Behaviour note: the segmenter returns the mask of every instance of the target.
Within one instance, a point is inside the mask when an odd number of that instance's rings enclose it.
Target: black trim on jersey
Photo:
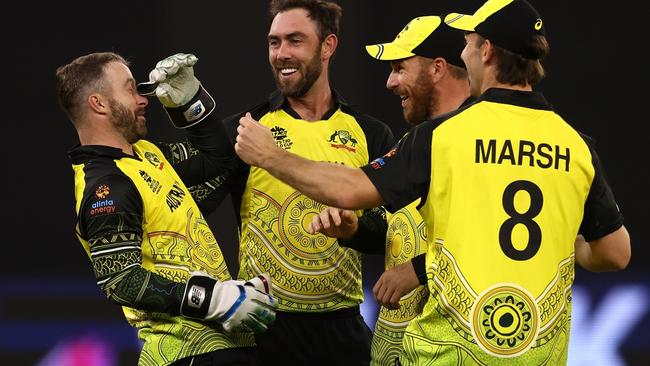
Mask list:
[[[188,149],[195,148],[200,153],[190,156],[187,160],[179,161],[176,159],[170,159],[171,152],[169,144],[161,143],[156,143],[163,153],[173,165],[173,168],[187,187],[203,183],[217,177],[229,174],[236,169],[239,160],[234,150],[234,145],[231,141],[220,119],[212,114],[204,120],[184,129],[187,135],[187,139],[189,142]]]
[[[370,164],[361,168],[375,186],[385,202],[387,210],[392,213],[409,204],[419,198],[424,201],[427,195],[430,177],[431,162],[431,134],[438,124],[437,120],[426,121],[413,128],[387,153],[383,157],[376,159]],[[396,181],[394,177],[409,177],[409,179],[401,179]],[[399,181],[399,185],[393,184]]]
[[[385,209],[382,207],[377,207],[365,212],[363,216],[359,217],[358,222],[357,230],[351,238],[338,238],[339,245],[345,247],[351,248],[361,253],[368,254],[385,254],[385,249],[386,235],[388,227]]]
[[[290,105],[288,101],[280,91],[276,89],[269,97],[269,105],[270,111],[275,111],[279,109],[283,109],[287,113],[294,118],[302,120],[303,119]],[[333,89],[331,90],[334,103],[332,107],[319,119],[326,120],[330,118],[339,108],[339,107],[347,104],[343,98]]]
[[[427,283],[426,259],[426,254],[424,253],[416,256],[411,259],[412,264],[420,285],[426,285]]]
[[[548,110],[552,112],[553,108],[545,98],[542,93],[533,91],[522,91],[509,89],[495,88],[490,88],[477,98],[476,102],[480,102],[483,101],[514,105],[527,108],[541,110]]]
[[[595,171],[594,176],[587,199],[585,204],[583,220],[580,227],[579,232],[589,242],[599,239],[619,229],[623,224],[624,219],[618,207],[612,190],[607,182],[606,175],[600,161],[595,149],[595,142],[589,136],[579,133],[589,148],[592,156],[592,163]]]
[[[375,118],[357,111],[348,105],[342,103],[341,110],[346,113],[353,116],[357,121],[366,136],[366,140],[368,143],[369,162],[386,153],[395,143],[395,138],[390,128],[386,124]]]

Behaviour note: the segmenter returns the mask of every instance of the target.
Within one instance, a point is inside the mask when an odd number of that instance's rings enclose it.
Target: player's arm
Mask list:
[[[412,260],[395,266],[385,271],[380,277],[373,287],[373,293],[378,303],[390,309],[398,309],[400,306],[399,302],[401,298],[421,285],[426,285],[426,274],[424,262],[425,255],[423,254],[413,258]]]
[[[89,243],[88,251],[98,284],[105,295],[113,303],[141,310],[166,313],[217,322],[223,326],[227,331],[237,329],[256,332],[263,331],[275,319],[274,310],[276,303],[270,295],[270,289],[264,293],[236,281],[222,282],[206,274],[194,274],[187,282],[170,280],[142,267],[143,224],[143,202],[137,190],[128,178],[118,175],[104,176],[100,183],[110,187],[110,202],[111,209],[98,212],[93,206],[95,200],[90,194],[82,202],[79,213],[79,235]],[[89,192],[94,192],[93,186]]]
[[[631,257],[631,250],[629,233],[625,227],[622,226],[613,232],[604,236],[604,237],[587,242],[582,235],[578,236],[575,243],[575,258],[577,263],[585,269],[596,272],[609,271],[616,271],[624,269],[628,264]]]
[[[213,98],[194,75],[194,65],[198,60],[194,55],[180,53],[168,57],[158,62],[155,68],[150,73],[149,82],[138,84],[138,91],[145,95],[156,95],[174,126],[185,131],[187,138],[186,142],[171,144],[159,144],[163,152],[187,187],[203,184],[203,189],[215,189],[222,184],[237,164],[237,156],[221,122],[214,112],[216,105]]]
[[[327,163],[315,162],[285,151],[277,146],[268,128],[258,123],[248,115],[241,118],[235,148],[241,159],[248,164],[264,168],[277,178],[285,182],[316,201],[321,202],[330,206],[351,209],[371,208],[382,205],[383,201],[376,188],[361,169]]]
[[[321,233],[329,237],[338,238],[338,242],[340,246],[351,248],[365,254],[385,254],[385,240],[387,229],[386,213],[384,207],[377,207],[369,210],[365,210],[362,216],[358,217],[355,211],[342,209],[331,207],[327,207],[318,214],[313,217],[308,229],[309,233]]]
[[[629,233],[623,224],[623,218],[610,187],[606,180],[602,166],[590,139],[584,138],[592,152],[592,161],[595,173],[585,205],[585,210],[579,231],[579,235],[575,243],[575,258],[577,263],[584,268],[591,271],[615,271],[624,269],[629,263],[631,256],[631,245]]]

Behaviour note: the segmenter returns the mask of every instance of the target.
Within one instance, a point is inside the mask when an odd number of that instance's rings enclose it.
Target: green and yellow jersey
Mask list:
[[[232,190],[235,206],[239,208],[239,217],[241,221],[240,244],[240,264],[239,279],[246,279],[266,272],[272,277],[273,293],[279,303],[279,310],[289,312],[324,312],[356,306],[363,301],[360,254],[354,250],[339,246],[337,240],[320,234],[312,235],[306,232],[312,216],[320,212],[326,206],[310,199],[274,177],[262,169],[245,165],[233,180],[238,183]],[[368,164],[369,160],[386,152],[393,145],[393,135],[385,124],[356,112],[337,97],[335,106],[318,121],[305,121],[291,109],[280,93],[275,92],[269,100],[251,111],[253,117],[271,130],[278,146],[306,158],[357,167]],[[235,136],[240,114],[225,121],[227,129]]]
[[[405,330],[411,320],[421,313],[428,296],[428,289],[423,284],[400,299],[400,309],[392,310],[385,307],[380,307],[379,316],[375,325],[371,349],[371,366],[377,366],[394,365],[395,359],[399,357],[402,349],[402,341]],[[398,211],[393,214],[387,214],[387,227],[385,250],[385,268],[389,269],[397,265],[410,261],[416,256],[426,253],[427,246],[426,231],[426,226],[417,209],[419,199]]]
[[[129,323],[138,329],[139,338],[144,342],[140,358],[139,365],[167,365],[182,358],[228,348],[254,345],[252,334],[226,334],[216,322],[210,324],[185,318],[179,315],[185,284],[191,272],[201,271],[223,281],[231,279],[224,258],[215,238],[202,215],[194,199],[208,187],[214,187],[224,180],[215,174],[227,174],[234,166],[235,160],[218,151],[208,151],[207,146],[213,143],[205,126],[200,126],[201,136],[194,140],[200,146],[184,143],[161,146],[167,153],[148,141],[141,140],[133,144],[134,155],[125,154],[121,149],[104,146],[80,146],[70,152],[75,178],[75,196],[77,214],[77,235],[92,263],[98,284],[110,300],[123,306],[124,313]],[[191,192],[184,183],[194,184],[195,189]],[[207,166],[214,170],[199,168]]]
[[[417,127],[393,150],[363,169],[392,209],[402,207],[417,198],[421,198],[419,210],[428,228],[427,270],[430,295],[422,314],[409,323],[403,342],[404,351],[400,357],[402,365],[505,365],[509,364],[556,365],[566,363],[571,311],[571,288],[574,278],[574,242],[579,232],[589,241],[602,237],[620,228],[622,218],[589,140],[577,132],[554,112],[540,93],[498,89],[489,89],[474,103],[455,112]]]

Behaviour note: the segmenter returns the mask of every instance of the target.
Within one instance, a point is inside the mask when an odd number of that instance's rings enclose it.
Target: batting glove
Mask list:
[[[205,274],[193,274],[188,281],[181,306],[181,314],[186,317],[219,322],[226,332],[247,332],[260,333],[266,331],[275,319],[276,300],[267,292],[258,290],[268,288],[270,293],[270,277],[257,277],[247,282],[233,280],[221,282]]]

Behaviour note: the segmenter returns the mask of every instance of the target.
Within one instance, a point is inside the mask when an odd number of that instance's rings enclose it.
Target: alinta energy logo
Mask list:
[[[356,146],[358,142],[350,133],[349,131],[345,130],[337,130],[331,135],[329,141],[331,147],[339,149],[344,149],[352,152],[356,152]]]
[[[160,161],[160,160],[156,154],[149,152],[145,152],[144,156],[151,164],[160,170],[163,170],[164,166],[164,163]]]
[[[281,127],[277,126],[275,126],[270,130],[278,146],[286,150],[288,150],[292,148],[293,142],[288,138],[288,134],[287,130]]]
[[[95,196],[99,199],[91,204],[90,215],[102,214],[107,213],[111,213],[115,212],[116,208],[112,199],[106,199],[110,194],[110,187],[106,184],[100,184],[95,190]]]

